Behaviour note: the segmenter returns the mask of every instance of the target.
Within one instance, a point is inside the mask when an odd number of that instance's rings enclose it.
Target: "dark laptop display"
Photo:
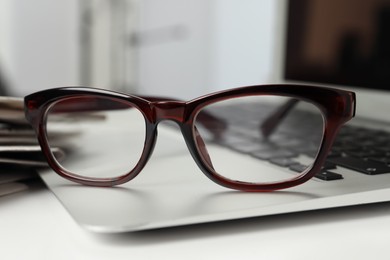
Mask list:
[[[345,0],[341,1],[333,0],[328,1],[320,0],[295,0],[289,1],[288,8],[287,29],[284,76],[288,80],[296,80],[306,82],[312,82],[369,88],[390,89],[390,0]]]

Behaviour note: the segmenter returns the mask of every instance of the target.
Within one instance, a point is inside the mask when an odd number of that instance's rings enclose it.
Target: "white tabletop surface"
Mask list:
[[[215,223],[122,234],[102,234],[92,233],[78,226],[50,191],[40,183],[37,187],[11,195],[0,197],[0,259],[7,259],[390,259],[390,203],[354,207],[257,218],[253,219]]]

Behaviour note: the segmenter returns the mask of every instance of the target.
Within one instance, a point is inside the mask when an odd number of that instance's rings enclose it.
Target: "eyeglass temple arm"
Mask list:
[[[283,119],[293,108],[299,101],[298,99],[294,99],[292,98],[288,100],[283,104],[277,108],[277,110],[272,113],[262,122],[260,126],[260,130],[265,138],[272,134]]]
[[[288,114],[299,101],[298,99],[290,98],[285,103],[280,106],[262,122],[260,126],[260,130],[265,138],[271,135],[282,121],[284,117]],[[205,111],[201,111],[198,115],[198,119],[200,123],[201,123],[209,130],[213,133],[215,138],[220,138],[223,134],[223,133],[227,128],[227,123],[223,119],[215,117],[215,116],[210,114]],[[151,101],[164,101],[165,98],[155,97],[142,97]],[[167,101],[171,100],[180,101],[174,99],[166,99]]]
[[[298,99],[290,98],[275,111],[271,114],[262,122],[260,126],[260,130],[265,138],[271,135],[282,121],[284,117],[288,114],[299,101]],[[210,114],[205,111],[201,111],[198,115],[199,122],[203,124],[209,131],[213,133],[215,138],[220,138],[223,134],[223,132],[227,130],[227,125],[226,121],[220,118],[215,117],[215,116]],[[162,98],[160,97],[142,97],[150,101],[164,101],[165,99],[168,101],[181,101],[179,100]]]

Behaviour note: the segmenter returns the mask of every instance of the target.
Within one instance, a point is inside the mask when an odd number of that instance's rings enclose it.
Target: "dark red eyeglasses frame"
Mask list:
[[[321,170],[335,138],[341,126],[355,115],[355,93],[347,91],[314,86],[282,84],[278,85],[263,85],[244,87],[213,93],[187,102],[169,99],[162,99],[154,97],[141,97],[100,89],[80,87],[69,87],[44,90],[25,97],[25,111],[26,117],[36,132],[41,147],[50,167],[61,176],[75,182],[86,185],[99,186],[112,186],[124,183],[136,177],[145,165],[150,157],[156,142],[158,123],[164,120],[172,120],[178,124],[185,139],[188,148],[192,156],[205,175],[215,182],[223,186],[234,189],[248,191],[270,191],[292,187],[303,183],[310,179]],[[320,109],[323,114],[325,126],[321,146],[312,167],[294,178],[283,182],[259,184],[235,181],[223,177],[213,169],[205,149],[194,125],[194,121],[202,108],[212,103],[228,99],[257,95],[272,95],[289,97],[311,103]],[[129,173],[115,178],[97,179],[75,175],[62,168],[51,153],[46,135],[46,116],[48,111],[53,103],[75,97],[93,99],[94,97],[114,100],[119,103],[130,104],[140,110],[145,118],[146,126],[146,138],[143,152],[139,162]],[[72,107],[70,103],[65,109],[73,111],[86,109],[90,110],[109,109],[99,107],[98,102],[96,108]]]

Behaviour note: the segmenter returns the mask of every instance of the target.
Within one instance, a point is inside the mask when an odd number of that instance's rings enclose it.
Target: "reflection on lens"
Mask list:
[[[61,167],[73,174],[86,177],[101,178],[109,178],[118,177],[129,172],[135,167],[139,160],[143,151],[145,136],[145,121],[141,112],[130,103],[126,103],[120,100],[98,97],[73,97],[68,99],[62,100],[52,105],[47,114],[47,136],[49,145],[52,151],[59,148],[65,152],[65,155],[60,157],[56,153],[52,152]]]
[[[313,104],[288,97],[276,96],[252,96],[225,100],[208,105],[201,110],[196,117],[194,127],[194,137],[199,141],[199,136],[204,140],[201,142],[197,141],[198,149],[207,165],[212,168],[220,175],[234,181],[261,184],[286,181],[294,178],[309,169],[312,165],[316,157],[321,144],[324,130],[324,121],[321,111]]]

